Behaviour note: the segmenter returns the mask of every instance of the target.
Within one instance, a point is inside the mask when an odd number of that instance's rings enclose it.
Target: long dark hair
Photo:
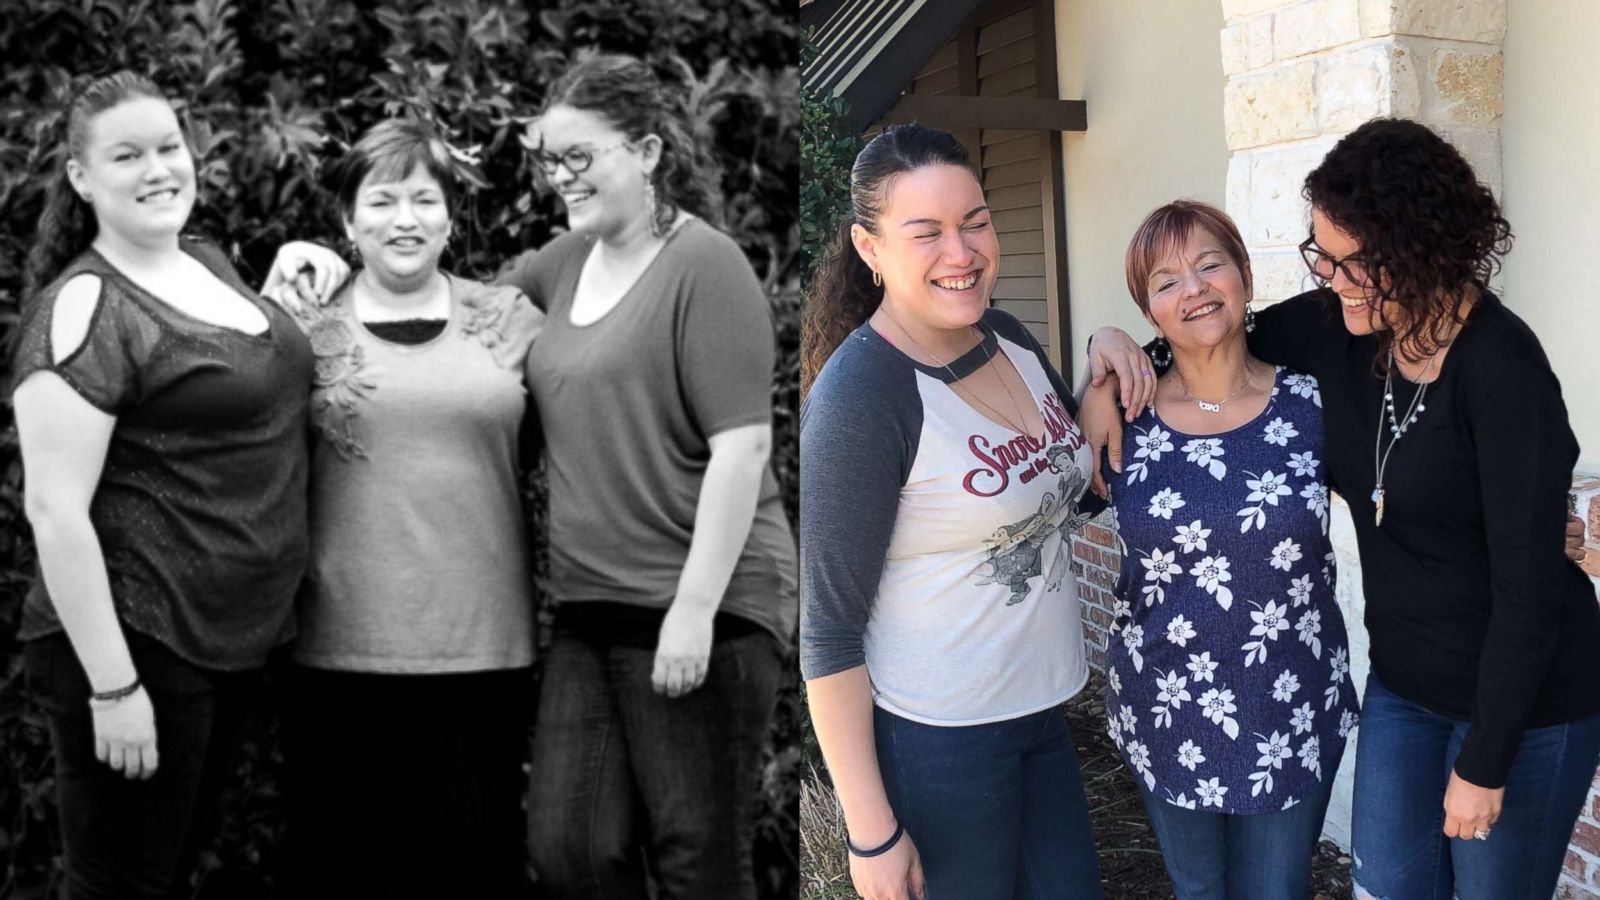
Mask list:
[[[1405,119],[1372,119],[1339,141],[1305,180],[1303,195],[1313,206],[1360,244],[1359,256],[1366,260],[1378,301],[1391,301],[1401,310],[1403,319],[1378,332],[1379,350],[1376,364],[1381,372],[1391,348],[1397,346],[1413,359],[1430,356],[1444,345],[1472,288],[1485,289],[1513,242],[1511,229],[1489,187],[1481,182],[1455,147],[1425,126]]]
[[[826,361],[849,334],[869,318],[882,301],[883,289],[873,285],[872,272],[856,251],[851,240],[851,226],[858,223],[871,234],[879,235],[878,222],[894,177],[928,165],[955,165],[976,173],[964,145],[948,132],[916,124],[893,126],[870,141],[857,156],[851,171],[851,215],[840,223],[833,251],[816,269],[812,287],[806,299],[802,321],[801,391],[803,397]]]
[[[145,97],[167,101],[166,95],[149,78],[124,70],[97,79],[82,87],[68,102],[62,129],[66,150],[47,186],[44,210],[25,265],[23,303],[29,303],[62,272],[70,261],[88,248],[97,234],[98,226],[91,207],[72,187],[67,172],[67,159],[74,158],[81,160],[86,146],[89,123],[95,116],[132,98]]]
[[[721,228],[722,217],[718,167],[693,132],[682,96],[665,88],[648,65],[633,56],[621,54],[595,54],[582,57],[556,80],[545,99],[543,112],[559,105],[599,114],[633,142],[653,133],[663,141],[660,160],[650,179],[656,190],[657,204],[652,230],[659,233],[669,227],[681,208]]]

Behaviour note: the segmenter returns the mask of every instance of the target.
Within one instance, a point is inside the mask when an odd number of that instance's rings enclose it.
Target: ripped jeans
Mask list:
[[[1368,676],[1357,748],[1352,836],[1354,896],[1398,900],[1546,900],[1553,894],[1573,827],[1600,760],[1600,712],[1568,724],[1528,729],[1507,777],[1501,815],[1487,840],[1462,840],[1443,836],[1443,797],[1467,724],[1429,711],[1386,690],[1374,675]]]

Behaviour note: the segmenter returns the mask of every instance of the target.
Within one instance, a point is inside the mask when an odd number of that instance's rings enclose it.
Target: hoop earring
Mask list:
[[[1151,361],[1156,366],[1163,369],[1168,368],[1172,363],[1172,353],[1170,345],[1164,337],[1159,336],[1154,340],[1151,355]]]
[[[1247,301],[1244,319],[1244,330],[1248,333],[1254,331],[1256,324],[1256,313]]]
[[[872,279],[875,287],[882,287],[882,277],[880,272],[874,269],[872,272]]]

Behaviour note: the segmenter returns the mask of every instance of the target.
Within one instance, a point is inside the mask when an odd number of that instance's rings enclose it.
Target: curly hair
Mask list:
[[[23,302],[28,303],[56,278],[74,258],[89,248],[99,231],[93,210],[71,185],[67,170],[67,159],[81,159],[87,147],[89,124],[96,116],[130,99],[149,98],[166,102],[168,98],[152,80],[133,72],[124,70],[92,80],[84,85],[67,101],[61,123],[61,134],[66,149],[46,188],[45,205],[25,264]]]
[[[851,168],[851,216],[840,222],[832,251],[817,268],[813,284],[805,302],[802,323],[801,393],[803,398],[824,364],[846,337],[870,317],[882,301],[883,289],[873,284],[872,271],[856,251],[851,240],[851,226],[858,223],[871,234],[878,235],[878,220],[886,205],[889,190],[896,176],[928,165],[954,165],[976,174],[964,145],[950,133],[914,123],[887,128],[861,150]]]
[[[1367,122],[1339,141],[1304,181],[1303,197],[1340,229],[1354,238],[1375,277],[1373,287],[1386,328],[1378,331],[1379,350],[1375,366],[1384,371],[1390,351],[1397,348],[1412,359],[1431,356],[1448,343],[1455,326],[1464,320],[1463,308],[1476,290],[1485,290],[1512,244],[1512,231],[1489,187],[1481,182],[1456,148],[1424,125],[1404,119],[1379,118]],[[1385,312],[1383,300],[1392,303],[1400,315]]]
[[[665,232],[681,208],[721,228],[720,172],[699,138],[679,92],[667,90],[648,65],[629,54],[585,54],[555,81],[545,99],[542,113],[558,105],[594,112],[635,142],[653,133],[662,141],[660,161],[651,177],[658,199],[653,230]]]

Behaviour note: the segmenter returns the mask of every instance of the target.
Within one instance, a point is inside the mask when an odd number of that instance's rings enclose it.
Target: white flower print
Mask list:
[[[1280,446],[1286,446],[1289,438],[1295,437],[1299,434],[1292,422],[1286,422],[1280,417],[1276,417],[1264,428],[1263,441]]]
[[[1129,765],[1142,775],[1148,789],[1153,791],[1156,787],[1154,774],[1149,770],[1150,758],[1148,748],[1140,741],[1129,741],[1125,751]]]
[[[1236,516],[1241,518],[1240,533],[1247,533],[1252,527],[1264,529],[1266,521],[1265,505],[1278,506],[1278,497],[1292,495],[1292,491],[1287,484],[1287,473],[1279,475],[1267,470],[1259,476],[1250,478],[1245,482],[1250,491],[1246,499],[1247,505],[1236,512]],[[1255,475],[1247,471],[1247,475]]]
[[[1172,516],[1172,511],[1186,505],[1180,492],[1174,491],[1170,488],[1164,488],[1151,497],[1148,512],[1151,516],[1170,520]]]
[[[1294,710],[1291,716],[1291,724],[1294,734],[1299,734],[1311,731],[1315,714],[1309,701]]]
[[[1170,642],[1180,647],[1185,647],[1187,640],[1194,638],[1197,634],[1192,622],[1183,618],[1181,614],[1177,614],[1167,625],[1166,636]]]
[[[1107,677],[1108,683],[1113,693],[1120,695],[1122,691],[1120,676],[1114,666],[1110,666],[1107,671]]]
[[[1291,373],[1284,376],[1283,383],[1294,395],[1311,398],[1315,406],[1321,407],[1320,393],[1318,383],[1314,376],[1297,373]]]
[[[1171,434],[1162,430],[1158,425],[1153,427],[1147,432],[1135,425],[1135,430],[1141,432],[1134,438],[1138,448],[1134,454],[1134,460],[1126,467],[1127,483],[1131,485],[1145,481],[1149,472],[1149,464],[1160,460],[1161,454],[1172,451]]]
[[[1248,779],[1253,782],[1251,793],[1254,797],[1264,791],[1269,794],[1273,791],[1273,770],[1281,769],[1283,760],[1293,757],[1293,752],[1289,745],[1291,736],[1282,734],[1274,730],[1270,737],[1257,733],[1256,736],[1262,740],[1256,744],[1256,750],[1262,754],[1255,765],[1263,769],[1251,774]]]
[[[1314,735],[1307,738],[1297,754],[1301,761],[1301,765],[1314,773],[1320,782],[1322,775],[1320,761],[1320,753],[1319,738]]]
[[[1171,794],[1170,790],[1167,790],[1168,798],[1166,802],[1185,809],[1192,810],[1196,809],[1196,801],[1192,799],[1187,798],[1185,794],[1181,793],[1174,797]]]
[[[1280,811],[1287,810],[1298,804],[1299,798],[1291,797],[1286,800]]]
[[[1187,553],[1207,550],[1207,538],[1211,533],[1211,529],[1204,528],[1201,520],[1197,519],[1189,525],[1178,525],[1173,541],[1179,544],[1182,552]]]
[[[1197,745],[1191,740],[1185,740],[1183,744],[1179,747],[1176,756],[1178,763],[1191,771],[1195,771],[1197,765],[1206,761],[1201,747]]]
[[[1336,560],[1335,553],[1330,550],[1325,556],[1321,574],[1326,585],[1332,587],[1334,583],[1334,574],[1336,570]]]
[[[1319,463],[1314,457],[1314,451],[1306,451],[1302,453],[1291,453],[1289,465],[1296,476],[1304,478],[1314,477]]]
[[[1296,628],[1301,642],[1306,643],[1311,650],[1314,657],[1320,659],[1321,642],[1318,636],[1321,630],[1320,617],[1320,610],[1314,608],[1306,611],[1296,623]]]
[[[1266,663],[1267,654],[1266,641],[1277,641],[1279,631],[1288,631],[1289,625],[1286,615],[1289,607],[1278,605],[1277,601],[1269,600],[1264,608],[1252,601],[1251,606],[1256,606],[1257,610],[1250,613],[1250,617],[1255,624],[1250,633],[1256,639],[1241,646],[1240,650],[1246,650],[1245,667],[1247,668],[1256,662]]]
[[[1214,438],[1197,438],[1189,441],[1182,447],[1182,451],[1187,454],[1187,461],[1206,469],[1214,479],[1220,480],[1226,476],[1227,465],[1219,460],[1225,453],[1221,440]]]
[[[1192,674],[1193,681],[1197,683],[1204,681],[1208,683],[1213,682],[1213,676],[1220,663],[1211,660],[1211,655],[1209,651],[1205,651],[1197,655],[1191,653],[1186,667]]]
[[[1358,714],[1350,710],[1344,710],[1341,715],[1338,734],[1342,738],[1348,737],[1350,731],[1358,725],[1359,719]]]
[[[1186,690],[1187,678],[1178,676],[1175,670],[1171,670],[1163,677],[1158,671],[1155,681],[1158,690],[1157,701],[1175,708],[1180,708],[1182,703],[1191,701],[1191,694]]]
[[[1219,778],[1214,777],[1208,780],[1197,779],[1197,794],[1204,806],[1215,806],[1221,810],[1223,804],[1223,798],[1229,788],[1219,785]]]
[[[1270,559],[1270,564],[1272,568],[1280,569],[1286,572],[1291,571],[1293,563],[1302,559],[1301,546],[1289,538],[1284,538],[1273,550]]]
[[[1346,649],[1341,646],[1335,648],[1330,660],[1331,665],[1330,678],[1331,683],[1325,690],[1325,710],[1330,709],[1338,702],[1340,695],[1340,689],[1348,670],[1348,663]]]
[[[1319,518],[1322,526],[1323,534],[1327,533],[1329,525],[1328,511],[1329,505],[1329,497],[1326,485],[1318,481],[1314,481],[1304,486],[1299,493],[1300,497],[1306,499],[1306,509],[1313,511]]]
[[[1232,591],[1223,584],[1232,580],[1228,560],[1223,556],[1206,556],[1194,565],[1188,574],[1197,578],[1198,585],[1208,593],[1213,595],[1223,610],[1231,609]]]
[[[1224,733],[1231,739],[1237,739],[1239,728],[1236,720],[1229,715],[1237,711],[1237,707],[1234,703],[1234,695],[1230,688],[1211,688],[1201,695],[1198,701],[1202,714],[1214,724],[1222,726]]]
[[[1106,719],[1107,733],[1119,750],[1123,748],[1124,742],[1124,738],[1123,733],[1116,718],[1108,714]]]
[[[1123,731],[1130,735],[1136,734],[1137,716],[1133,712],[1130,706],[1123,705],[1120,707],[1119,720],[1120,724]]]
[[[1312,589],[1311,576],[1307,574],[1293,580],[1288,592],[1293,607],[1298,607],[1310,603]]]
[[[1119,597],[1113,604],[1112,614],[1114,622],[1120,621],[1126,619],[1130,619],[1132,610],[1130,602]]]
[[[1123,640],[1136,673],[1142,673],[1143,660],[1139,650],[1143,644],[1143,625],[1130,625],[1123,632]]]
[[[1299,677],[1287,669],[1275,679],[1273,690],[1272,699],[1287,703],[1292,703],[1294,694],[1300,689]]]
[[[1143,586],[1141,591],[1146,607],[1165,601],[1165,591],[1162,585],[1172,583],[1172,573],[1181,571],[1181,566],[1175,563],[1176,551],[1164,552],[1159,549],[1139,560],[1145,569],[1145,580],[1150,583]]]

